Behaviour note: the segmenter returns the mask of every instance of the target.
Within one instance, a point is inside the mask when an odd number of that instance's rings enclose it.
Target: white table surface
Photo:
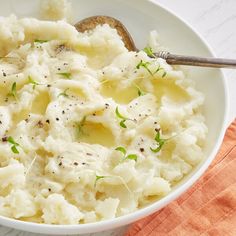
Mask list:
[[[208,42],[211,46],[218,57],[236,58],[236,0],[166,0],[155,0],[170,9],[183,18],[195,28]],[[231,70],[224,70],[227,80],[227,85],[229,94],[230,106],[228,120],[228,124],[236,118],[236,70]],[[39,234],[27,233],[0,226],[0,236],[39,236]],[[122,236],[127,228],[123,227],[112,231],[86,235],[89,236]]]

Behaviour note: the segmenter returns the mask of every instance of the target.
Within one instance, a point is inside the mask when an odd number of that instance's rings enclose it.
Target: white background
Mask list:
[[[235,58],[236,60],[236,0],[166,0],[155,0],[159,3],[173,11],[179,16],[186,20],[189,23],[206,39],[211,46],[218,57]],[[236,118],[236,69],[234,70],[224,70],[227,80],[228,93],[229,93],[230,106],[228,120],[228,124]],[[35,236],[38,234],[26,233],[4,227],[0,227],[0,236]],[[87,235],[90,236],[122,236],[126,228],[121,228],[112,231]],[[212,79],[212,83],[214,83],[214,79]]]

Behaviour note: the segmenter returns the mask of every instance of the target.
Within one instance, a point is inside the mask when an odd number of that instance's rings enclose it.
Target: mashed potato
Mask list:
[[[0,214],[20,220],[52,224],[76,224],[94,222],[124,215],[134,211],[169,193],[174,185],[190,172],[203,158],[203,146],[207,131],[201,109],[204,99],[202,94],[194,89],[193,83],[185,78],[183,72],[175,70],[162,59],[150,59],[144,51],[137,52],[128,52],[116,31],[107,25],[99,26],[91,32],[78,33],[74,27],[62,21],[55,22],[32,19],[17,19],[14,15],[7,18],[0,18],[0,53],[2,57],[0,61],[0,131],[1,135],[0,152]]]

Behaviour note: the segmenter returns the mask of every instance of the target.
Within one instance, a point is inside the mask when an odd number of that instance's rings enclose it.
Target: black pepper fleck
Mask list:
[[[58,45],[55,49],[56,53],[58,54],[64,50],[66,49],[64,48],[66,48],[64,44],[60,44],[62,45]]]
[[[57,165],[61,166],[62,164],[62,162],[61,162]]]
[[[78,162],[74,162],[74,165],[77,166],[78,164]]]
[[[59,118],[56,118],[57,121],[59,121]]]
[[[2,142],[7,142],[8,137],[6,136],[2,138]]]
[[[63,109],[62,114],[65,114],[65,111]]]
[[[51,192],[51,188],[48,188],[48,191]]]
[[[41,128],[43,127],[43,124],[41,120],[39,121],[38,121],[37,125],[40,129]]]
[[[140,151],[143,152],[144,152],[144,148],[140,148]]]
[[[5,72],[3,72],[3,76],[6,77],[7,76]]]
[[[46,123],[48,123],[49,125],[50,121],[49,118],[48,120],[47,118]]]
[[[86,153],[86,155],[91,156],[93,155],[90,153]]]

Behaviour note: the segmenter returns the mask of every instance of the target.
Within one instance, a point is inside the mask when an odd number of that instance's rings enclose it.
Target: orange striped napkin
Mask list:
[[[197,235],[208,236],[236,236],[236,119],[227,130],[222,146],[217,156],[204,175],[199,179],[197,183],[184,194],[176,200],[164,208],[150,216],[138,221],[131,226],[125,236],[193,236]]]

